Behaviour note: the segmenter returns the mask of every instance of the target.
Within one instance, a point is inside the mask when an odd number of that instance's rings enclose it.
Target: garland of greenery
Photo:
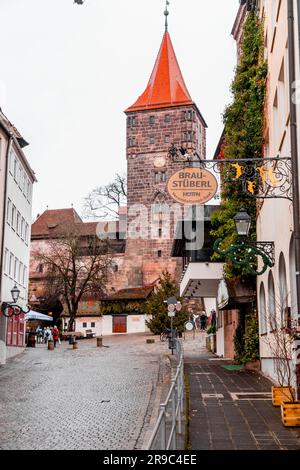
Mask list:
[[[242,48],[241,61],[237,68],[235,78],[231,87],[233,98],[232,104],[227,107],[223,116],[225,128],[225,142],[222,152],[225,159],[255,158],[262,157],[264,120],[264,104],[266,92],[267,65],[264,58],[263,28],[254,14],[249,14],[245,22]],[[227,169],[225,164],[222,171],[222,202],[220,208],[212,217],[213,229],[211,233],[215,238],[220,238],[224,240],[222,246],[225,249],[236,243],[238,236],[236,232],[233,217],[242,207],[246,207],[253,221],[250,239],[256,240],[256,201],[245,195],[238,180],[229,183],[225,177]],[[226,278],[236,278],[250,275],[246,267],[241,268],[234,267],[232,263],[226,262],[224,272]],[[221,258],[216,252],[213,257],[214,261]]]
[[[137,302],[139,301],[112,301],[108,302],[102,302],[101,305],[101,314],[104,315],[133,314],[131,313],[139,314],[143,314],[144,312],[144,303],[143,301]]]

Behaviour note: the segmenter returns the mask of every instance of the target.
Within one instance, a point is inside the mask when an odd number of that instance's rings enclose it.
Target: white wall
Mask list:
[[[98,336],[105,336],[112,335],[113,325],[113,317],[110,315],[105,315],[102,317],[85,317],[81,316],[76,318],[76,332],[82,332],[86,337],[85,330],[90,330]],[[147,315],[128,315],[127,320],[127,334],[150,332],[146,323]],[[68,322],[69,318],[63,318],[64,324]],[[91,327],[91,322],[95,322],[95,327]],[[87,323],[87,327],[83,327],[83,323]]]
[[[10,151],[8,164],[9,168],[7,180],[7,193],[6,198],[4,239],[3,266],[1,288],[1,302],[12,301],[11,294],[11,290],[16,284],[20,291],[20,297],[17,303],[26,310],[28,298],[29,261],[30,247],[30,237],[32,217],[32,195],[33,177],[27,168],[22,157],[14,143]],[[20,348],[8,346],[6,353],[7,358],[12,356],[20,352]],[[5,347],[1,343],[0,352],[0,363],[5,362]],[[3,336],[1,342],[5,341]]]

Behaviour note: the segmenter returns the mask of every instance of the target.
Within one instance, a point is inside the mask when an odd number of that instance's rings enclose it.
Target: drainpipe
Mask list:
[[[296,69],[295,46],[295,28],[294,5],[294,0],[288,0],[288,42],[289,64],[289,87],[290,91],[289,95],[290,103],[290,119],[291,141],[292,182],[293,192],[293,214],[294,236],[295,263],[296,279],[297,306],[298,324],[298,331],[300,326],[300,242],[300,207],[298,163],[298,149],[297,126],[297,114],[296,103],[294,97],[294,87],[296,80]],[[297,400],[300,400],[300,364],[296,359],[296,374]],[[299,343],[299,339],[296,339],[294,349],[296,350]],[[300,2],[298,1],[298,7]]]
[[[7,185],[9,166],[9,155],[13,138],[11,134],[10,135],[9,141],[7,145],[6,158],[5,162],[6,162],[5,172],[4,191],[3,215],[2,232],[2,240],[0,250],[1,248],[0,257],[0,304],[2,300],[2,282],[1,282],[3,274],[4,247],[4,238],[6,222],[7,198]],[[1,325],[0,334],[0,341],[2,338],[5,342],[5,334],[6,320],[0,310],[0,327]],[[3,130],[7,132],[6,129]]]

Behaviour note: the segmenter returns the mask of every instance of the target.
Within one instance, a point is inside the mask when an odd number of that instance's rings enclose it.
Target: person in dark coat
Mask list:
[[[207,319],[206,313],[203,311],[200,317],[200,322],[201,330],[205,330],[206,329]]]

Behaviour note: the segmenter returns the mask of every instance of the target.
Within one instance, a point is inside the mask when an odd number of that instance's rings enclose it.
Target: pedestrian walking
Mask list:
[[[56,347],[56,345],[59,340],[59,331],[57,327],[58,326],[54,326],[53,330],[52,331],[53,339],[54,343],[54,347]]]
[[[198,329],[198,323],[199,315],[195,314],[194,312],[193,315],[193,319],[194,327],[197,331]]]
[[[52,335],[51,331],[49,327],[46,327],[45,331],[44,332],[44,340],[45,344],[48,344],[48,341],[51,340],[52,340]]]
[[[202,313],[200,317],[200,323],[202,332],[203,331],[206,329],[207,321],[207,317],[205,312],[203,310]]]
[[[38,326],[36,330],[37,342],[38,344],[42,344],[43,340],[43,330],[41,326]]]

